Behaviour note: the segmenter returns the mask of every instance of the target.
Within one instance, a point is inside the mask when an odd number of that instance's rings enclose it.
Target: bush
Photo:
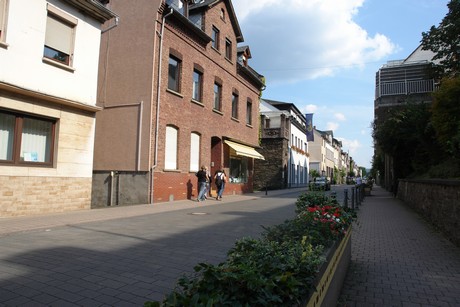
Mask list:
[[[300,305],[310,292],[319,269],[325,260],[324,255],[325,249],[345,234],[353,219],[353,212],[346,211],[328,198],[317,193],[301,194],[296,203],[296,218],[286,221],[282,224],[265,228],[260,239],[246,238],[237,241],[234,247],[230,250],[226,261],[217,265],[201,263],[194,267],[195,276],[183,276],[179,281],[174,291],[165,297],[162,302],[146,302],[145,306],[151,307],[170,306],[296,306]]]

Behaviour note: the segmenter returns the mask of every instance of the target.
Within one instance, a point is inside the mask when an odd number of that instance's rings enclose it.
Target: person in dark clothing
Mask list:
[[[225,172],[223,170],[219,170],[215,172],[214,179],[217,189],[217,193],[216,200],[220,200],[222,199],[222,195],[225,187],[225,184],[227,180]]]
[[[198,202],[203,201],[205,200],[206,186],[208,178],[208,173],[205,166],[202,166],[200,171],[198,171],[195,175],[197,176],[198,180],[198,191],[199,191],[197,199]]]

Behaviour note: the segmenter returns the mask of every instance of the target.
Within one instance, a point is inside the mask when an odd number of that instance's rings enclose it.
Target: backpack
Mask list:
[[[216,175],[215,182],[216,186],[220,187],[221,185],[222,187],[222,180],[223,174],[222,172],[218,172]]]

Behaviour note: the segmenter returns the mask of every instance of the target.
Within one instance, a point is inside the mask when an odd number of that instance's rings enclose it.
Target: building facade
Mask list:
[[[77,0],[0,0],[0,216],[11,216],[28,215],[84,209],[90,209],[92,179],[95,114],[100,109],[96,104],[98,64],[102,23],[116,19],[116,15],[97,1]]]
[[[98,104],[103,110],[97,114],[97,119],[92,206],[96,207],[115,205],[151,203],[197,198],[196,172],[203,165],[208,166],[212,173],[222,168],[229,178],[224,194],[237,194],[252,191],[253,185],[254,159],[264,158],[257,152],[258,142],[259,95],[264,85],[261,76],[247,64],[251,56],[249,48],[238,48],[238,44],[244,41],[231,1],[136,1],[135,5],[122,0],[112,0],[109,4],[111,9],[117,13],[123,21],[102,43],[101,73],[99,81]]]
[[[435,53],[427,50],[422,50],[421,44],[404,60],[389,61],[376,72],[374,110],[375,126],[384,122],[388,113],[388,109],[400,107],[410,103],[432,103],[431,93],[436,90],[437,85],[436,80],[429,76],[428,69]],[[383,180],[380,184],[391,191],[396,185],[397,176],[393,164],[393,157],[380,151],[378,144],[375,144],[376,154],[383,156],[384,170]]]
[[[260,160],[256,161],[255,173],[256,172],[254,185],[259,189],[277,189],[299,187],[307,187],[309,182],[309,156],[306,132],[307,129],[305,116],[300,112],[294,104],[290,103],[265,99],[261,99],[261,153],[266,157],[264,161]]]

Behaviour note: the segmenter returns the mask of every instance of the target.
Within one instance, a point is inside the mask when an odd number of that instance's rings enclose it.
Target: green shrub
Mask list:
[[[296,210],[297,214],[296,218],[275,226],[265,228],[260,239],[246,238],[237,241],[234,247],[229,251],[226,261],[216,265],[201,263],[194,267],[195,274],[191,276],[184,276],[179,279],[175,289],[161,302],[146,302],[145,307],[190,306],[299,306],[307,296],[312,288],[319,269],[325,260],[324,255],[325,249],[345,234],[353,219],[353,212],[346,211],[324,196],[308,194],[303,194],[298,198]]]

